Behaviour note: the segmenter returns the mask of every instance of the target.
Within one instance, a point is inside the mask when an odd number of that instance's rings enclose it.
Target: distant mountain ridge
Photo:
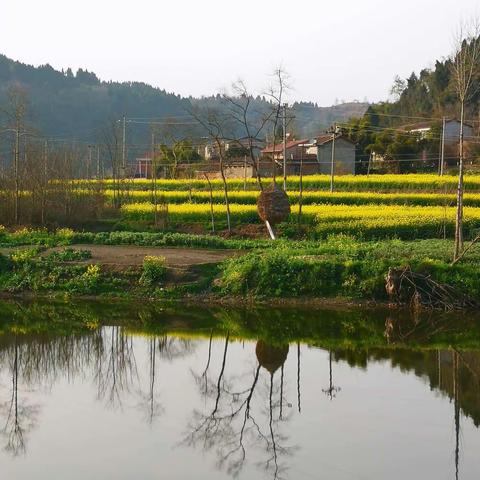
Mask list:
[[[12,60],[0,53],[0,105],[5,103],[7,90],[13,84],[20,84],[27,90],[33,116],[33,123],[44,136],[57,136],[87,140],[94,139],[105,124],[111,119],[118,118],[125,114],[131,117],[159,117],[163,118],[185,116],[192,102],[199,106],[208,102],[215,102],[218,97],[186,98],[140,82],[108,82],[100,80],[94,73],[81,69],[74,74],[71,69],[59,71],[48,65],[36,67]],[[322,131],[334,122],[346,121],[351,117],[363,115],[368,107],[366,103],[346,103],[330,107],[319,107],[313,103],[301,102],[293,105],[295,114],[295,129],[298,134],[304,136],[312,136]],[[264,98],[257,97],[255,102],[266,103]]]

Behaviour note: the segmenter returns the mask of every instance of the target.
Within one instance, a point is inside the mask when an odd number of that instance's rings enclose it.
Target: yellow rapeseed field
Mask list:
[[[446,189],[453,192],[457,183],[457,177],[453,175],[440,176],[433,174],[388,174],[384,175],[355,175],[336,176],[335,181],[336,189],[350,191],[368,190],[377,191],[407,191],[430,192],[442,192]],[[178,180],[160,179],[156,182],[158,190],[186,190],[193,189],[208,190],[208,183],[201,179],[182,179]],[[326,175],[310,175],[303,178],[304,189],[328,189],[330,184],[330,177]],[[152,181],[147,179],[128,179],[121,182],[124,189],[131,190],[150,190],[152,186]],[[480,175],[466,175],[465,180],[465,190],[480,191]],[[101,183],[108,188],[113,184],[113,180],[76,180],[75,184],[79,187]],[[243,188],[244,180],[238,178],[226,180],[231,189],[238,190]],[[289,189],[298,190],[299,176],[289,176],[286,183]],[[258,190],[258,185],[256,179],[250,178],[246,181],[248,190]],[[222,190],[222,181],[215,179],[210,182],[215,190]],[[271,184],[271,179],[262,179],[265,185]]]
[[[456,194],[397,192],[393,193],[361,192],[341,192],[307,191],[302,194],[302,201],[303,205],[320,204],[333,204],[354,205],[375,204],[398,205],[443,206],[450,206],[456,203]],[[209,203],[210,193],[205,191],[167,191],[157,191],[157,198],[161,201],[171,204],[176,203]],[[260,192],[231,190],[228,195],[229,201],[233,203],[251,205],[255,205]],[[123,196],[123,203],[139,203],[152,201],[152,192],[148,191],[134,190]],[[464,205],[480,207],[480,193],[465,193],[464,198]],[[224,193],[220,191],[213,191],[212,196],[214,203],[224,203]],[[299,203],[299,191],[291,191],[287,193],[292,204]],[[109,201],[113,200],[114,194],[113,190],[106,190],[104,193]],[[83,194],[88,195],[89,191],[82,191]]]
[[[369,204],[360,206],[354,205],[305,205],[302,210],[302,220],[312,226],[317,233],[323,234],[334,233],[363,234],[373,236],[406,236],[410,238],[421,237],[438,237],[446,233],[450,233],[454,223],[455,213],[455,207],[427,206],[384,205]],[[210,219],[210,204],[168,204],[168,219],[173,222],[202,222],[207,223]],[[154,206],[149,202],[128,204],[122,207],[123,216],[129,220],[138,220],[151,221],[153,217]],[[260,222],[255,205],[230,204],[230,209],[232,220],[236,224]],[[472,207],[465,207],[465,224],[467,229],[480,228],[480,208]],[[219,221],[225,220],[226,208],[224,204],[214,204],[214,210],[215,218]],[[298,205],[293,205],[289,221],[293,223],[298,221]]]

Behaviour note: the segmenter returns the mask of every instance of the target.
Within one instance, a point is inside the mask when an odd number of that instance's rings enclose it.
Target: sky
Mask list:
[[[339,1],[309,0],[173,0],[0,0],[0,52],[15,60],[34,65],[49,64],[58,69],[71,67],[75,72],[79,67],[94,72],[103,80],[126,81],[141,81],[184,96],[210,95],[228,90],[233,82],[242,79],[253,94],[263,94],[273,82],[272,73],[280,66],[289,73],[289,101],[309,101],[328,106],[343,100],[377,101],[387,99],[395,76],[408,77],[410,73],[434,65],[435,60],[448,56],[452,49],[454,32],[462,20],[480,14],[480,0],[345,0]]]

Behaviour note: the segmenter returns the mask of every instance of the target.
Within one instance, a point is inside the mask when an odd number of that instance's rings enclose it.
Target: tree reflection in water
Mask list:
[[[192,353],[200,342],[162,333],[155,335],[141,330],[141,335],[134,335],[125,327],[116,326],[87,330],[74,334],[48,334],[8,333],[0,335],[0,371],[2,375],[0,410],[1,442],[9,455],[21,455],[27,452],[29,439],[40,412],[39,406],[31,403],[36,396],[30,391],[38,386],[43,390],[53,387],[57,381],[81,378],[93,383],[98,397],[108,408],[121,409],[124,404],[136,405],[149,425],[165,413],[161,391],[166,392],[175,375],[185,375],[191,381],[188,369],[181,363],[169,378],[162,378],[162,368]],[[297,336],[292,338],[292,353],[286,340],[274,345],[261,340],[257,342],[251,364],[239,365],[232,336],[228,334],[218,342],[214,340],[214,327],[208,325],[204,361],[192,373],[202,400],[199,409],[194,411],[184,438],[185,444],[213,452],[218,466],[234,476],[245,473],[248,461],[264,468],[273,479],[285,476],[290,456],[295,449],[283,432],[294,411],[286,396],[301,410],[300,371],[303,362],[308,368],[311,353],[302,350]],[[425,316],[421,318],[381,318],[378,334],[382,338],[385,323],[385,335],[391,345],[364,347],[334,347],[320,336],[312,345],[328,345],[329,380],[325,380],[324,392],[331,400],[339,390],[334,381],[339,362],[343,361],[351,366],[366,369],[369,364],[388,361],[392,369],[398,368],[429,380],[430,387],[452,400],[452,416],[447,420],[452,427],[451,462],[456,466],[451,476],[458,479],[462,472],[462,413],[471,418],[476,426],[480,425],[480,355],[476,350],[449,348],[408,348],[408,343],[417,344],[451,331],[449,322]],[[231,322],[225,324],[234,331],[235,324]],[[253,347],[247,340],[244,344],[247,349]],[[446,345],[445,340],[434,345]],[[286,363],[289,353],[291,365]]]
[[[334,385],[333,382],[332,356],[332,351],[333,350],[329,349],[329,385],[326,389],[322,389],[322,390],[330,399],[331,400],[336,397],[336,395],[341,389],[341,388]]]
[[[165,411],[164,405],[158,400],[157,389],[157,356],[168,361],[173,361],[176,359],[182,358],[190,354],[194,351],[194,344],[189,340],[163,335],[161,336],[153,336],[148,339],[148,388],[144,392],[140,387],[138,391],[139,403],[138,408],[144,412],[147,423],[152,425],[156,419],[162,415]]]
[[[225,470],[234,477],[240,474],[245,464],[248,451],[263,449],[267,455],[259,464],[277,479],[285,472],[285,465],[279,461],[281,457],[286,457],[293,449],[284,445],[288,438],[279,431],[280,423],[289,419],[283,413],[283,402],[284,376],[283,369],[279,386],[274,380],[275,373],[282,368],[287,358],[289,348],[288,344],[280,346],[269,345],[261,340],[257,342],[255,351],[257,359],[256,365],[250,371],[235,378],[226,376],[230,335],[226,334],[223,347],[219,373],[215,379],[209,381],[208,372],[211,362],[212,346],[210,337],[206,367],[200,375],[192,372],[201,394],[205,400],[205,413],[195,409],[188,427],[188,432],[181,444],[202,448],[207,451],[215,450],[217,458],[217,467]],[[260,372],[262,367],[269,373],[264,390],[259,389]],[[207,410],[209,402],[211,407]]]
[[[11,335],[5,334],[0,337],[0,369],[10,377],[7,400],[0,404],[1,433],[5,440],[5,450],[14,456],[26,453],[28,433],[35,427],[39,409],[39,405],[29,405],[24,390],[39,387],[43,390],[51,388],[59,379],[92,378],[96,386],[97,398],[106,401],[107,406],[114,409],[121,408],[125,396],[135,394],[140,397],[140,407],[145,413],[146,422],[151,423],[165,411],[157,398],[156,386],[158,365],[157,357],[170,361],[189,354],[195,349],[191,341],[165,335],[149,338],[149,366],[147,388],[142,388],[135,355],[134,337],[126,332],[124,328],[115,326],[85,332],[81,334],[61,336],[17,334]]]
[[[138,381],[138,371],[133,346],[133,337],[125,333],[123,328],[115,326],[109,328],[110,332],[106,331],[98,350],[96,351],[94,379],[97,385],[97,395],[100,400],[106,400],[108,406],[112,408],[122,408],[122,394],[129,393],[132,385]]]
[[[9,364],[9,368],[12,380],[10,400],[2,406],[2,410],[6,412],[6,420],[2,432],[5,438],[5,450],[15,456],[26,453],[26,436],[33,427],[35,423],[37,411],[37,407],[28,405],[19,398],[19,383],[20,371],[22,359],[18,344],[17,338],[15,335],[14,353]]]

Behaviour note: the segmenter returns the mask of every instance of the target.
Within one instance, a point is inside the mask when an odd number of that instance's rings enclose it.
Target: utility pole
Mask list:
[[[96,169],[96,175],[97,181],[100,177],[100,148],[98,144],[97,146],[97,155],[96,164],[97,162]]]
[[[46,182],[48,178],[48,142],[46,139],[44,142],[44,180],[46,184]]]
[[[332,141],[331,170],[330,191],[331,192],[335,191],[334,190],[334,184],[335,164],[335,144],[337,127],[335,122],[333,128]]]
[[[440,176],[444,175],[445,152],[445,138],[446,122],[446,118],[444,115],[442,122],[442,129],[441,146],[439,172]]]
[[[287,173],[286,154],[287,150],[286,143],[287,140],[286,125],[287,108],[288,106],[286,102],[283,106],[283,189],[286,193],[287,187]]]
[[[14,195],[14,224],[18,226],[19,218],[19,157],[20,141],[20,137],[19,126],[17,125],[15,132],[16,136],[15,141],[14,164],[14,184],[15,182],[14,188],[15,190]]]
[[[88,147],[88,155],[87,174],[87,179],[90,179],[91,168],[92,162],[92,145],[89,144]]]
[[[151,164],[152,184],[152,188],[154,208],[154,225],[156,226],[158,222],[158,216],[157,193],[157,189],[155,157],[155,134],[156,133],[152,132],[151,137]]]
[[[46,139],[44,142],[44,152],[43,159],[44,163],[43,168],[43,183],[42,196],[41,217],[41,222],[43,227],[45,224],[45,219],[46,199],[48,184],[48,143]]]
[[[123,119],[123,129],[122,150],[122,168],[123,178],[125,178],[126,174],[126,118],[124,114]]]

